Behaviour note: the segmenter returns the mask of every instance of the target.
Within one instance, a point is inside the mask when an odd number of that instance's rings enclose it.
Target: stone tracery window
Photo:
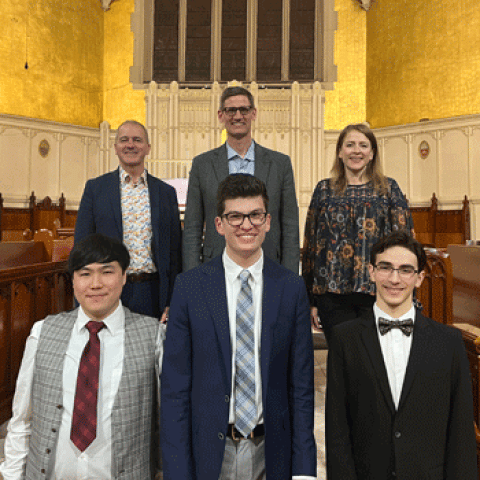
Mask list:
[[[207,84],[214,81],[227,82],[232,80],[279,84],[289,83],[293,81],[308,82],[318,81],[330,84],[336,80],[336,69],[333,63],[333,36],[336,25],[336,15],[333,0],[183,0],[135,0],[135,12],[132,17],[132,28],[135,36],[134,65],[131,70],[131,80],[136,86],[152,81],[159,83],[179,82]]]

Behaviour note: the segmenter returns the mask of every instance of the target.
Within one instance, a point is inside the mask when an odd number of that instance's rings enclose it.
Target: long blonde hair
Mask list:
[[[344,142],[345,138],[351,130],[356,130],[366,136],[370,142],[373,153],[373,157],[366,167],[366,175],[369,181],[373,181],[373,186],[377,193],[385,195],[388,193],[388,184],[387,179],[383,174],[378,153],[377,139],[371,129],[364,124],[352,124],[345,127],[340,134],[336,146],[336,156],[334,164],[331,170],[331,181],[333,190],[338,194],[343,194],[347,187],[347,180],[345,172],[345,167],[343,161],[339,158],[339,154]]]

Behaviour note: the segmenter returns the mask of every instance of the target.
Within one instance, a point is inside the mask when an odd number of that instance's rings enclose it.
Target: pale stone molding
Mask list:
[[[110,8],[111,3],[115,0],[100,0],[102,5],[102,7],[104,11],[108,11]]]
[[[375,0],[357,0],[357,1],[364,10],[367,11],[370,9],[374,1]]]

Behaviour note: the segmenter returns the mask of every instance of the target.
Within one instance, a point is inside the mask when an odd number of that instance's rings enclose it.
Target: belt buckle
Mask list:
[[[235,432],[236,430],[235,425],[232,425],[232,439],[236,442],[240,442],[240,440],[244,437],[236,437]],[[254,439],[254,430],[252,430],[250,434],[249,434],[247,438]]]

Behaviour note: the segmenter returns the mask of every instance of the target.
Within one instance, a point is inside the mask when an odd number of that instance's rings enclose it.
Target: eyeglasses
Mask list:
[[[247,217],[253,226],[259,226],[265,224],[267,212],[263,212],[255,211],[250,213],[245,214],[238,212],[232,212],[222,215],[223,218],[225,218],[230,226],[241,226],[244,222]]]
[[[407,280],[412,278],[414,274],[416,274],[419,272],[412,266],[408,265],[400,266],[399,268],[395,268],[390,264],[379,264],[374,266],[377,270],[377,274],[380,276],[387,277],[391,275],[394,271],[398,272],[400,278]]]
[[[235,116],[236,112],[239,111],[242,116],[245,116],[249,114],[253,108],[254,107],[248,106],[250,107],[243,106],[241,107],[225,107],[221,110],[228,116],[231,117]]]

